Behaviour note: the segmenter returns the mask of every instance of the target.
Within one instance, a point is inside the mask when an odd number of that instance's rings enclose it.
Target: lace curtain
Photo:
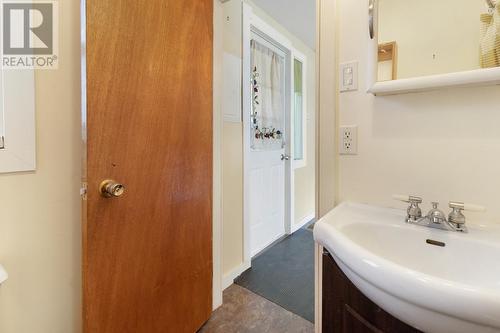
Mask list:
[[[252,98],[252,112],[251,147],[255,150],[279,150],[283,148],[284,142],[284,106],[284,59],[267,47],[252,39],[251,45],[252,55],[251,59],[252,71],[252,87],[253,91]]]

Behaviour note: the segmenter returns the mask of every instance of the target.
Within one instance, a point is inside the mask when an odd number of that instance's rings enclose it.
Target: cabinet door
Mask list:
[[[392,316],[379,307],[365,296],[354,285],[341,270],[328,252],[323,255],[323,296],[322,323],[323,333],[367,333],[374,332],[378,333],[382,332],[387,333],[415,333],[419,331]]]

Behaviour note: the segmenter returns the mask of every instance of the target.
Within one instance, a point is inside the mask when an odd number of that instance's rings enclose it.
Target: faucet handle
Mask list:
[[[402,201],[410,204],[407,210],[407,220],[405,221],[409,222],[416,221],[422,217],[422,212],[420,207],[418,206],[423,202],[422,198],[414,196],[406,195],[393,195],[393,198],[396,200]]]
[[[408,203],[421,204],[423,201],[423,199],[419,197],[415,196],[407,195],[398,195],[396,194],[392,196],[393,198],[393,199]]]
[[[486,211],[486,208],[483,206],[472,204],[468,204],[460,202],[449,202],[449,207],[453,209],[463,210],[468,211],[482,212]]]
[[[475,211],[479,212],[487,210],[482,206],[471,204],[467,204],[459,202],[449,202],[449,206],[452,210],[448,217],[448,222],[455,227],[457,231],[462,231],[466,232],[467,229],[465,228],[466,218],[461,211],[467,210],[468,211]]]

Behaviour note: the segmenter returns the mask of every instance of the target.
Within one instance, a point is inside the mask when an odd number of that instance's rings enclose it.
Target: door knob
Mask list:
[[[125,186],[113,180],[105,180],[100,184],[99,189],[100,195],[106,198],[119,197],[123,195],[125,191]]]
[[[281,154],[281,159],[282,161],[286,160],[286,161],[290,160],[290,156],[285,154]]]

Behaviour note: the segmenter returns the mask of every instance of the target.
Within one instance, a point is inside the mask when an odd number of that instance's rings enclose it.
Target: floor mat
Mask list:
[[[252,260],[252,268],[244,272],[240,277],[236,279],[235,283],[271,301],[309,321],[314,323],[314,243],[312,231],[301,229],[286,238]]]

